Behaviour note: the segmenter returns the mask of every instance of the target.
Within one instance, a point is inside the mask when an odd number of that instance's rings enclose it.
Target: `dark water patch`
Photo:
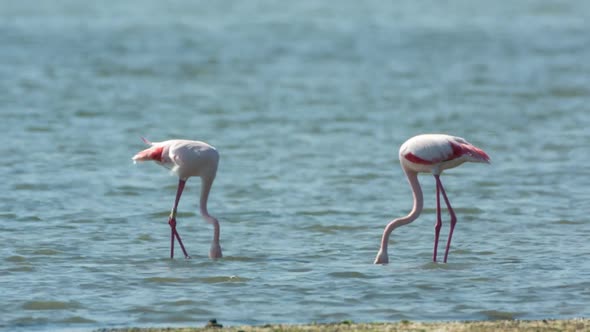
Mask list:
[[[480,256],[487,256],[496,255],[496,252],[494,251],[474,251],[473,254]]]
[[[354,271],[350,272],[332,272],[328,274],[330,276],[335,278],[350,279],[367,279],[371,278],[371,277],[367,275],[360,272],[357,272]]]
[[[47,256],[52,256],[59,255],[63,254],[63,252],[58,250],[47,248],[42,248],[44,249],[39,249],[35,250],[31,253],[32,255]]]
[[[521,264],[523,261],[523,259],[518,257],[506,257],[508,258],[503,258],[503,259],[498,261],[497,263],[502,265],[506,265]]]
[[[380,179],[384,178],[383,174],[371,172],[363,172],[365,173],[351,174],[343,174],[331,176],[327,177],[328,183],[331,184],[341,184],[344,182],[348,182],[356,180],[361,181],[368,181]]]
[[[132,313],[141,313],[145,314],[154,313],[162,313],[162,311],[154,309],[151,307],[145,306],[141,305],[143,306],[138,306],[125,310],[125,312]]]
[[[216,277],[207,277],[199,278],[199,280],[205,283],[215,284],[218,283],[245,283],[251,280],[250,278],[247,278],[235,276],[220,276]]]
[[[194,315],[186,315],[182,313],[153,313],[149,315],[142,316],[141,321],[157,323],[165,322],[170,324],[179,323],[194,323],[195,319]]]
[[[549,94],[558,98],[581,98],[590,96],[590,90],[585,87],[560,87],[558,88],[554,88],[549,90]]]
[[[178,76],[188,78],[192,80],[196,78],[201,76],[206,75],[215,71],[210,64],[216,65],[217,63],[217,59],[211,59],[209,64],[203,64],[183,63],[179,64],[177,74]]]
[[[325,322],[343,321],[348,320],[352,318],[354,318],[354,313],[338,312],[334,312],[332,313],[318,314],[314,317],[314,321]]]
[[[120,196],[140,196],[140,193],[136,191],[122,190],[110,190],[105,193],[105,196],[113,197]]]
[[[88,110],[77,110],[74,114],[74,116],[81,118],[95,118],[104,115],[104,114],[105,113],[96,111]]]
[[[453,207],[453,208],[457,215],[458,214],[481,214],[485,211],[481,209],[476,207]]]
[[[134,78],[132,77],[141,78],[146,78],[158,76],[158,73],[154,69],[150,67],[136,68],[125,66],[120,65],[115,63],[111,63],[107,64],[100,64],[96,71],[96,75],[106,78],[115,77]]]
[[[562,161],[563,155],[562,153],[569,150],[570,148],[561,144],[553,142],[548,142],[544,144],[543,144],[541,148],[543,151],[547,151],[558,152],[558,154],[553,154],[554,158],[551,158],[551,161],[559,162]],[[561,176],[561,169],[559,173],[554,173],[551,175],[555,175],[558,178],[560,174]],[[548,155],[544,154],[544,160],[547,161],[547,156]]]
[[[126,224],[128,221],[128,217],[106,217],[99,221],[103,224],[113,225],[117,225]]]
[[[126,185],[122,185],[114,187],[116,190],[127,191],[142,191],[148,189],[148,190],[152,190],[153,189],[143,187]]]
[[[339,215],[343,213],[342,211],[326,209],[327,210],[304,210],[296,212],[296,215],[309,216],[324,216],[335,215]]]
[[[479,311],[478,313],[484,316],[486,320],[513,320],[524,314],[521,312],[511,312],[507,311],[491,310],[487,310],[483,311]]]
[[[266,256],[262,257],[252,256],[224,256],[222,261],[241,262],[261,262],[265,260],[266,260]]]
[[[65,224],[57,226],[56,227],[56,228],[61,229],[66,229],[68,230],[77,229],[79,228],[75,225],[69,224]]]
[[[191,282],[188,280],[196,281],[193,279],[178,278],[172,277],[151,277],[143,279],[145,282],[152,283],[160,284],[177,283],[184,283]]]
[[[27,126],[26,129],[27,132],[36,133],[43,133],[52,132],[53,130],[51,127],[47,126]]]
[[[501,184],[499,182],[495,181],[494,182],[490,181],[475,181],[476,186],[479,187],[488,187],[486,188],[493,187],[497,187]]]
[[[189,315],[211,315],[214,313],[213,311],[201,308],[209,305],[206,303],[201,303],[189,300],[181,300],[177,301],[165,302],[161,303],[163,307],[168,308],[175,308],[174,311]],[[135,310],[135,312],[148,312],[144,309],[140,310]],[[157,311],[151,310],[149,312],[159,312]],[[181,308],[187,308],[181,311],[180,312]],[[164,311],[159,311],[161,313],[164,313]]]
[[[416,290],[412,290],[410,291],[406,291],[397,293],[396,295],[396,299],[404,300],[413,301],[419,298],[420,298],[421,294],[423,294]]]
[[[469,281],[479,283],[481,282],[482,283],[492,282],[496,280],[493,278],[487,277],[483,277],[483,276],[481,277],[477,277],[466,279]]]
[[[0,213],[0,219],[7,220],[16,219],[17,217],[17,215],[13,213]]]
[[[299,273],[304,273],[313,271],[313,269],[311,268],[299,268],[295,267],[297,268],[288,268],[287,270],[288,272]]]
[[[556,286],[556,288],[563,289],[581,289],[586,291],[590,291],[590,281],[582,281],[584,282],[568,283],[567,283]]]
[[[209,310],[201,308],[193,307],[190,308],[182,311],[182,313],[183,313],[189,316],[194,316],[213,315],[214,313],[214,311]]]
[[[451,253],[451,252],[456,255],[460,255],[471,254],[472,252],[471,250],[467,249],[454,249],[449,252],[449,257]]]
[[[60,322],[62,323],[71,324],[82,324],[97,323],[97,321],[83,317],[79,316],[73,316],[61,320]]]
[[[18,217],[18,221],[25,222],[39,222],[44,220],[40,217],[35,215],[27,215],[29,216],[24,216]]]
[[[14,255],[12,256],[6,257],[5,260],[9,262],[20,263],[24,262],[28,259],[26,257],[18,255]]]
[[[186,300],[181,300],[169,302],[166,303],[166,305],[177,306],[188,306],[197,304],[197,302],[190,300],[188,300],[184,299]]]
[[[52,189],[50,185],[41,183],[19,183],[15,184],[12,188],[15,190],[21,191],[48,191]]]
[[[19,273],[22,272],[33,272],[37,270],[34,267],[30,266],[26,265],[28,266],[20,266],[6,269],[6,271]]]
[[[154,238],[149,234],[139,234],[136,239],[139,242],[153,242],[154,240]]]
[[[19,326],[32,327],[32,328],[36,327],[40,327],[45,325],[52,321],[48,317],[28,316],[22,316],[10,322],[14,326]]]
[[[78,302],[72,302],[74,301],[69,302],[55,301],[29,301],[22,305],[22,308],[26,310],[63,310],[78,309],[82,307]]]
[[[439,290],[440,288],[441,287],[437,287],[435,283],[417,283],[413,285],[418,289],[430,291],[433,290]]]
[[[71,219],[67,222],[69,222],[73,224],[91,224],[96,223],[96,220],[87,218],[73,218],[75,219]]]
[[[187,218],[196,217],[198,213],[183,211],[185,212],[178,211],[176,217],[178,222],[179,217],[180,218]],[[168,211],[162,211],[149,214],[150,217],[155,218],[168,218],[170,215],[170,210],[166,210]]]
[[[360,230],[364,231],[370,228],[369,225],[350,226],[348,225],[321,225],[315,224],[317,225],[313,225],[299,228],[299,229],[308,231],[312,232],[316,232],[326,234],[332,234],[340,232],[360,231]]]
[[[421,268],[425,270],[464,270],[468,269],[474,265],[470,263],[457,263],[449,262],[445,263],[439,262],[430,262],[422,265]]]
[[[586,223],[582,221],[569,220],[565,219],[561,219],[555,222],[554,223],[562,225],[578,225]]]
[[[352,303],[351,302],[347,303],[345,302],[340,298],[328,298],[323,297],[319,298],[305,298],[298,302],[299,305],[306,305],[312,306],[316,305],[332,307],[332,308],[337,307],[346,307],[351,305]]]
[[[455,305],[453,309],[455,311],[460,311],[471,310],[474,308],[471,306],[469,306],[463,303],[462,303]]]
[[[409,317],[403,313],[407,313],[407,311],[397,310],[392,306],[388,306],[388,307],[377,308],[373,308],[365,310],[362,312],[366,313],[372,317],[377,316],[386,316],[389,318],[387,319],[398,320],[406,319]],[[392,296],[388,296],[387,300],[391,301]],[[372,299],[368,299],[369,302]],[[394,317],[400,317],[398,318],[392,318]]]
[[[165,277],[155,277],[145,278],[144,281],[150,283],[162,284],[177,283],[204,283],[208,284],[227,283],[244,283],[252,279],[235,276],[216,276],[214,277],[197,277],[187,278]]]

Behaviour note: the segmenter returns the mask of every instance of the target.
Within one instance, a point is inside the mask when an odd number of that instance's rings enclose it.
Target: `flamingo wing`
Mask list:
[[[439,134],[418,135],[405,142],[400,149],[400,155],[412,163],[424,165],[431,165],[461,159],[465,161],[489,163],[490,158],[484,151],[476,147],[460,137]]]

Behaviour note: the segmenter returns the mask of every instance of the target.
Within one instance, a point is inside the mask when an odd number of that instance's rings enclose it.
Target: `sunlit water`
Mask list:
[[[587,317],[590,313],[590,227],[588,217],[590,194],[590,23],[588,2],[528,1],[327,2],[204,1],[20,2],[0,1],[0,153],[0,330],[89,329],[118,326],[168,326],[203,325],[212,317],[224,325],[353,321],[518,319]],[[443,174],[443,182],[459,217],[448,264],[431,264],[435,201],[432,177],[422,175],[426,208],[419,220],[392,233],[389,266],[372,265],[385,223],[410,211],[411,193],[397,161],[397,149],[406,138],[425,132],[446,132],[465,137],[491,155],[492,165],[467,164]],[[140,135],[155,141],[173,138],[201,139],[217,147],[222,159],[209,204],[210,212],[220,220],[224,259],[215,262],[206,258],[213,230],[198,214],[199,179],[190,180],[180,203],[179,230],[193,259],[168,259],[170,230],[166,222],[178,181],[155,163],[133,165],[131,156],[144,147]],[[446,241],[448,218],[445,214],[442,242]]]

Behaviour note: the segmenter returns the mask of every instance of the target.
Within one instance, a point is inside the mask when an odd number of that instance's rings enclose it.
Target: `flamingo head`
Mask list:
[[[221,247],[219,243],[214,241],[211,245],[209,253],[209,258],[213,259],[217,259],[222,258],[222,251]]]
[[[389,263],[388,254],[386,250],[380,249],[375,259],[374,264],[385,264]]]
[[[462,144],[458,147],[453,148],[458,150],[458,155],[462,156],[466,161],[480,163],[485,163],[490,164],[490,157],[481,149],[473,145],[466,143],[467,144]]]
[[[470,162],[475,162],[491,164],[491,160],[487,153],[480,149],[476,147],[471,147],[470,151],[466,152]]]
[[[152,160],[161,162],[162,160],[162,155],[164,148],[165,147],[159,146],[153,146],[153,147],[143,150],[137,153],[132,159],[136,164],[139,161],[145,161]]]

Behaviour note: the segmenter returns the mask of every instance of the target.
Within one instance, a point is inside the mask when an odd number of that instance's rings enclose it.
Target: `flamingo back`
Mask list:
[[[418,172],[430,172],[439,173],[443,170],[455,167],[465,162],[470,162],[489,163],[491,158],[482,150],[476,147],[460,137],[441,134],[425,134],[412,137],[408,140],[400,147],[399,155],[403,168]]]

